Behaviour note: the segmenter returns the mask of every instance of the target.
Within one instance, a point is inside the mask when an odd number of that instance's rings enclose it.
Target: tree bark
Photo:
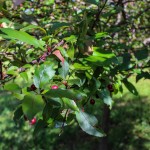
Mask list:
[[[108,143],[108,139],[109,125],[110,115],[110,111],[109,107],[105,104],[104,103],[103,109],[102,124],[102,128],[106,135],[106,136],[100,139],[99,150],[110,150]]]

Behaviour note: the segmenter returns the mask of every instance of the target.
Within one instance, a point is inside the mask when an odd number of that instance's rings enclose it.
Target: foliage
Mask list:
[[[93,115],[83,111],[84,107],[89,104],[90,99],[94,99],[97,101],[102,101],[111,108],[113,104],[112,96],[118,93],[123,93],[122,85],[124,84],[132,94],[138,95],[136,88],[128,81],[128,77],[133,74],[137,75],[137,81],[144,77],[148,79],[150,78],[149,70],[144,71],[143,68],[149,68],[150,62],[148,55],[149,47],[145,41],[148,36],[148,10],[147,1],[128,2],[124,1],[100,1],[95,0],[81,1],[58,1],[54,2],[53,0],[31,1],[27,0],[22,3],[15,1],[13,8],[11,0],[1,2],[2,6],[0,8],[2,19],[0,19],[1,24],[0,33],[1,37],[0,74],[0,80],[2,87],[6,90],[11,91],[12,95],[18,100],[18,106],[14,115],[15,120],[19,120],[25,117],[29,120],[36,117],[38,121],[35,127],[34,135],[36,136],[41,128],[54,128],[59,127],[63,129],[65,125],[71,125],[73,121],[77,121],[82,130],[91,135],[101,137],[105,135],[98,126],[97,120]],[[52,85],[57,85],[59,89],[52,89]],[[112,85],[112,90],[108,89],[108,85]]]

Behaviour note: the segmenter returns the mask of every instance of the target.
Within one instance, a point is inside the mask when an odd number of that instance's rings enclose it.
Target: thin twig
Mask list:
[[[63,119],[63,122],[60,133],[59,132],[59,136],[60,136],[63,130],[66,120],[69,109],[67,109],[65,113],[65,115]]]
[[[2,61],[0,59],[0,80],[4,79],[3,78],[3,74],[2,67]]]

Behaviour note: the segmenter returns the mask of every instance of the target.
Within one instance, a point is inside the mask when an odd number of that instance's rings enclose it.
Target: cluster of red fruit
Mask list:
[[[109,84],[107,87],[110,92],[114,92],[114,89],[112,84]],[[34,91],[37,89],[33,83],[30,88],[33,92]],[[58,86],[57,85],[54,85],[50,88],[54,90],[58,89]],[[90,99],[90,104],[93,105],[95,104],[95,100],[94,99]],[[67,81],[63,81],[62,83],[66,86],[67,86]],[[34,122],[34,121],[33,120],[33,122]]]
[[[37,121],[35,117],[33,119],[29,121],[29,124],[32,125],[36,124]],[[31,92],[32,91],[35,91],[37,89],[33,83],[30,87]],[[58,86],[57,85],[54,85],[50,88],[54,90],[58,89]],[[29,120],[28,119],[25,115],[24,118],[25,120]]]

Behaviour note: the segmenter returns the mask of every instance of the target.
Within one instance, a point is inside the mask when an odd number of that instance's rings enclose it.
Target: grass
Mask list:
[[[139,94],[140,95],[136,96],[129,92],[127,88],[123,85],[123,93],[122,97],[124,97],[125,95],[126,99],[133,99],[141,97],[146,97],[150,98],[150,80],[146,79],[142,79],[136,83],[135,76],[131,76],[128,81],[132,83],[136,88]],[[121,98],[120,95],[121,94],[118,94],[113,97],[118,99]]]

